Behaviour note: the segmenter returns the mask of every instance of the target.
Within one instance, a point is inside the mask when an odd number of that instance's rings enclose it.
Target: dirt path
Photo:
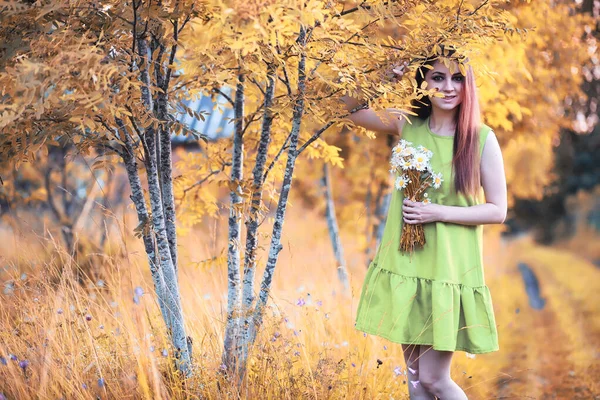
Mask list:
[[[546,299],[546,306],[541,310],[533,310],[527,306],[515,320],[514,332],[520,334],[519,338],[511,341],[512,348],[508,349],[510,362],[506,371],[516,379],[501,379],[498,383],[498,398],[516,398],[582,400],[600,399],[600,322],[598,296],[600,292],[600,269],[573,254],[546,248],[537,248],[520,258],[528,264],[538,277],[542,297]],[[515,376],[515,371],[523,370]]]

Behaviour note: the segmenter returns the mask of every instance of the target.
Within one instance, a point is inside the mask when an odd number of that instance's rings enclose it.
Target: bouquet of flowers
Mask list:
[[[430,203],[427,193],[423,193],[430,185],[436,189],[440,187],[443,180],[441,173],[435,173],[431,167],[430,162],[433,152],[420,145],[415,149],[412,143],[402,139],[392,150],[391,166],[390,173],[401,172],[395,181],[395,188],[404,191],[404,197],[408,198],[412,201],[422,201],[426,204]],[[422,248],[426,242],[422,224],[403,224],[399,249],[400,251],[412,253],[417,247]]]

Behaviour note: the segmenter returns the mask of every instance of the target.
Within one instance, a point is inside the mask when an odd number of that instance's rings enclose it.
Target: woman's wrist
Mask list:
[[[444,205],[436,204],[435,204],[435,219],[439,222],[446,222],[444,218],[445,216],[444,207],[445,207]]]

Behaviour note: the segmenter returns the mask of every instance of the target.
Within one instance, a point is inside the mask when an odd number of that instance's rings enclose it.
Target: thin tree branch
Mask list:
[[[287,137],[284,143],[276,155],[265,172],[262,179],[262,182],[265,182],[268,175],[268,174],[273,167],[275,163],[276,163],[283,152],[285,150],[288,148],[287,144],[289,141],[291,137],[292,133],[290,132]]]
[[[192,4],[192,5],[189,12],[181,26],[178,31],[175,32],[178,34],[180,34],[187,24],[191,19],[194,9],[194,5],[196,4]]]
[[[138,20],[137,13],[137,8],[135,2],[135,1],[132,2],[133,14],[133,27],[132,44],[131,55],[130,72],[133,72],[133,68],[136,52],[137,30],[137,24]]]
[[[195,183],[191,186],[183,190],[183,195],[181,201],[185,199],[187,192],[193,189],[198,186],[202,185],[205,182],[212,176],[218,173],[223,171],[227,163],[225,163],[222,169],[218,170],[214,170],[209,173],[206,177]]]
[[[490,0],[486,0],[481,4],[470,13],[469,12],[469,16],[472,16],[477,13],[477,11],[487,4],[489,1]]]
[[[226,94],[223,92],[218,88],[213,88],[213,92],[214,91],[222,96],[234,107],[235,105],[234,101]]]
[[[286,88],[287,88],[287,92],[289,96],[292,96],[292,91],[289,80],[286,68],[284,64],[282,68],[284,74],[285,80],[278,76],[278,79],[285,84]]]
[[[339,88],[332,92],[327,95],[317,97],[313,98],[307,98],[307,100],[314,101],[320,101],[331,97],[340,92],[344,90],[343,88]]]
[[[45,176],[45,183],[48,205],[49,203],[50,208],[56,219],[59,224],[61,221],[61,216],[55,203],[50,184],[51,180],[51,174],[53,169],[51,167],[46,171]]]
[[[145,24],[144,31],[139,36],[143,38],[146,34],[147,33],[150,19],[150,15],[151,5],[152,1],[150,0],[147,8],[148,12],[148,15]],[[140,0],[138,7],[140,6],[143,1],[144,0]]]
[[[299,155],[311,144],[317,139],[318,139],[323,132],[324,132],[335,123],[335,120],[331,120],[325,125],[316,132],[313,135],[307,142],[298,149],[297,154]]]
[[[321,134],[333,125],[337,120],[331,120],[325,125],[317,131],[313,135],[297,152],[298,155],[317,139],[321,136]],[[361,104],[351,110],[346,114],[341,117],[342,119],[362,109],[368,108],[368,102]],[[370,99],[372,100],[378,96],[375,96]]]
[[[256,119],[253,118],[263,109],[264,103],[261,103],[253,113],[249,114],[249,119],[250,121],[246,123],[242,132],[242,136],[250,125],[254,122],[260,120],[261,116],[260,116]],[[288,97],[287,94],[283,94],[278,96],[274,97],[274,100],[278,100],[285,97]]]
[[[262,107],[259,107],[259,110],[258,109],[255,113],[251,114],[250,118],[247,121],[241,133],[242,137],[243,136],[247,129],[251,124],[260,120],[261,119],[261,115],[257,114],[260,109]]]
[[[195,82],[199,79],[195,78],[193,79],[191,79],[185,82],[182,82],[178,85],[173,86],[171,91],[167,92],[170,94],[171,93],[177,92],[177,91],[191,83]]]
[[[404,51],[405,49],[404,47],[400,47],[382,44],[380,44],[381,47],[386,48],[392,49],[400,51]],[[366,44],[355,42],[345,42],[348,44],[358,46],[368,46],[368,44]]]
[[[253,78],[249,78],[250,81],[260,90],[264,97],[265,94],[265,92],[264,90],[257,81]]]
[[[164,87],[160,88],[166,92],[171,78],[172,70],[170,66],[174,63],[175,55],[177,48],[178,33],[177,26],[177,21],[173,21],[174,35],[174,43],[171,48],[171,54],[170,52],[169,62],[167,66],[167,71],[165,79],[163,83]]]
[[[283,80],[278,76],[279,79],[285,84],[287,89],[288,95],[292,96],[292,92],[285,62],[282,66],[283,71],[285,79],[285,81]],[[277,52],[280,56],[281,55],[281,51],[279,45],[279,37],[277,31],[276,33],[276,46]]]
[[[344,16],[357,11],[364,8],[365,9],[370,9],[370,6],[363,7],[363,6],[365,3],[365,1],[363,1],[359,6],[352,8],[351,9],[342,11],[340,14],[336,15],[337,16]]]
[[[456,23],[459,23],[460,14],[461,10],[464,0],[461,0],[461,1],[458,8],[456,18]]]

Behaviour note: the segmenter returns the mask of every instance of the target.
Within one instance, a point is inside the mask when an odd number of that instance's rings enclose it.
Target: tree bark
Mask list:
[[[323,177],[321,182],[326,203],[326,207],[325,212],[329,233],[337,264],[337,275],[346,294],[349,288],[349,284],[344,253],[339,234],[339,229],[335,212],[335,204],[333,200],[333,197],[330,178],[329,165],[326,163],[323,164]]]
[[[374,199],[375,208],[373,214],[376,222],[372,226],[369,222],[369,229],[372,229],[373,235],[375,238],[375,252],[371,254],[376,255],[379,245],[380,245],[384,230],[392,194],[391,190],[385,193],[386,183],[381,181],[378,186],[376,195]],[[395,139],[392,135],[388,135],[386,141],[387,145],[390,150],[393,148]],[[368,255],[366,267],[368,268],[373,259]],[[369,239],[369,244],[373,241]]]
[[[160,140],[160,176],[162,196],[163,210],[165,216],[167,237],[175,272],[178,270],[178,255],[177,242],[176,223],[175,202],[173,186],[172,171],[172,150],[170,136],[170,132],[164,125],[159,128]],[[166,120],[166,110],[161,109],[164,106],[159,106],[159,118],[162,122]]]
[[[68,191],[66,162],[65,158],[67,153],[63,147],[49,148],[47,167],[45,173],[45,185],[47,198],[47,202],[60,228],[61,234],[65,243],[68,253],[77,256],[77,251],[75,244],[73,233],[73,222],[74,218],[71,205],[74,200],[68,200]],[[52,173],[55,169],[55,165],[57,170],[61,173],[61,179],[60,200],[62,212],[59,209],[51,184],[52,182],[51,177]],[[77,268],[77,279],[80,284],[83,283],[80,271]]]
[[[244,91],[245,75],[239,74],[234,107],[235,117],[235,126],[231,176],[230,178],[234,188],[230,193],[230,199],[231,203],[228,222],[229,229],[228,238],[228,298],[226,324],[222,362],[228,372],[236,371],[236,357],[235,350],[239,341],[239,318],[235,313],[239,313],[240,301],[240,256],[241,234],[241,223],[243,199],[240,195],[241,187],[240,183],[243,177],[243,140],[242,136],[244,125]]]
[[[372,176],[369,176],[369,180],[366,184],[367,190],[365,198],[365,219],[366,227],[365,231],[366,241],[367,245],[365,250],[365,254],[367,261],[367,265],[370,263],[371,255],[373,251],[371,244],[372,243],[373,229],[373,224],[372,222],[373,214],[371,210],[372,208]]]
[[[175,202],[174,195],[172,175],[172,154],[171,133],[167,128],[165,123],[168,119],[168,90],[171,76],[169,66],[167,66],[166,71],[162,71],[164,66],[162,61],[166,46],[162,43],[158,45],[160,48],[155,65],[155,75],[157,84],[162,90],[157,93],[154,107],[157,117],[161,122],[159,129],[158,157],[160,184],[162,195],[163,209],[166,225],[168,242],[175,271],[177,272],[178,268],[178,256],[176,226]],[[173,62],[174,55],[177,49],[177,45],[173,44],[171,51],[171,55],[169,59],[169,65]]]
[[[185,332],[184,320],[181,303],[177,276],[171,255],[170,245],[168,240],[163,208],[162,196],[157,168],[156,140],[157,133],[152,125],[148,125],[141,140],[145,141],[146,164],[148,184],[152,214],[152,221],[158,248],[158,255],[165,282],[165,303],[171,314],[171,320],[167,322],[173,344],[176,350],[177,369],[187,375],[191,368],[191,342]],[[148,65],[148,49],[146,39],[138,38],[138,50],[143,61],[140,65],[140,78],[143,84],[141,89],[142,93],[142,101],[148,113],[153,111],[153,104],[150,91]]]
[[[260,211],[262,199],[263,177],[263,173],[267,159],[268,149],[271,139],[271,129],[274,117],[272,110],[275,89],[276,73],[276,66],[271,63],[268,67],[267,79],[268,79],[264,102],[264,111],[258,150],[253,173],[252,201],[249,215],[246,225],[246,242],[243,277],[242,310],[243,320],[242,327],[245,333],[248,327],[251,322],[252,314],[251,310],[254,303],[254,280],[256,265],[256,250],[258,242],[258,234]],[[238,343],[238,349],[235,351],[242,360],[246,359],[247,355],[240,355],[240,352],[245,352],[248,346],[239,349],[240,343]]]
[[[391,200],[391,193],[386,193],[377,197],[377,205],[375,213],[377,219],[377,223],[374,227],[374,231],[376,242],[376,249],[381,242],[382,237],[385,226],[387,214]]]
[[[134,204],[138,218],[139,226],[145,249],[148,258],[150,270],[161,313],[165,322],[172,319],[165,304],[165,283],[158,259],[151,228],[151,224],[147,209],[140,178],[138,172],[132,140],[122,120],[116,119],[125,147],[121,155],[124,162],[132,194],[131,199]]]
[[[252,318],[249,324],[244,327],[243,350],[241,354],[240,366],[241,370],[240,377],[244,375],[249,351],[256,338],[257,331],[262,323],[265,308],[269,295],[278,255],[282,248],[281,237],[287,202],[292,182],[294,168],[297,156],[298,139],[304,110],[304,100],[306,85],[306,56],[303,49],[306,44],[306,29],[301,26],[298,42],[302,47],[298,70],[298,90],[293,113],[293,118],[288,157],[273,228],[268,260],[261,285],[261,289]]]

